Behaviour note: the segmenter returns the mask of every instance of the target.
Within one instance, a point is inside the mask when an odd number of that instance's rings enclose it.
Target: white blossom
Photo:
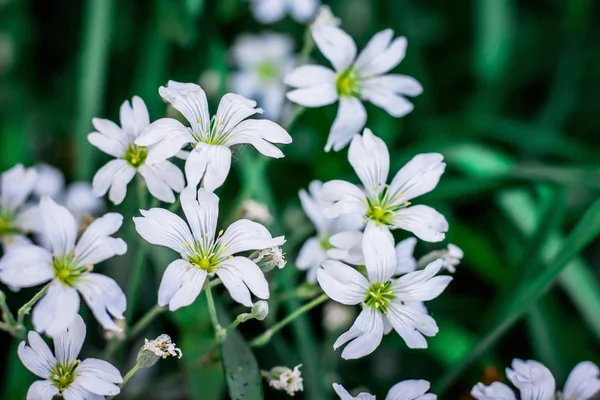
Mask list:
[[[274,367],[269,373],[270,377],[269,381],[269,385],[277,390],[285,391],[290,396],[294,396],[296,392],[303,391],[303,379],[301,376],[300,368],[302,364],[296,366],[293,370],[287,367]]]
[[[363,249],[367,273],[366,277],[354,268],[334,260],[326,260],[318,271],[317,278],[321,287],[330,298],[345,305],[362,305],[363,309],[350,329],[339,337],[334,344],[334,350],[350,341],[341,354],[344,359],[360,358],[373,352],[378,346],[384,334],[394,329],[404,340],[409,348],[427,348],[427,342],[424,336],[435,336],[439,330],[434,319],[413,305],[413,302],[421,302],[431,300],[439,296],[453,278],[448,276],[434,276],[440,271],[442,264],[441,260],[432,263],[423,270],[408,273],[397,279],[392,278],[397,268],[397,263],[393,237],[389,231],[373,225],[368,225],[363,236]]]
[[[430,383],[425,380],[407,380],[395,384],[389,391],[384,400],[436,400],[437,398],[436,394],[427,393],[430,387]],[[356,396],[352,396],[342,385],[335,383],[333,385],[334,390],[341,400],[375,400],[376,396],[370,394],[365,392],[360,393]]]
[[[341,20],[335,16],[332,12],[330,7],[326,5],[322,5],[319,9],[318,13],[315,19],[311,25],[312,29],[325,26],[330,26],[337,27],[341,24]]]
[[[315,14],[320,4],[320,0],[249,0],[251,4],[251,9],[255,19],[259,22],[264,24],[268,24],[276,22],[283,19],[287,13],[296,21],[302,23],[308,22]]]
[[[319,181],[311,181],[308,191],[301,189],[299,195],[304,212],[313,224],[316,230],[316,235],[306,240],[299,252],[296,262],[297,268],[308,271],[307,278],[310,283],[316,282],[316,273],[322,262],[330,258],[338,259],[354,264],[360,264],[362,258],[362,251],[360,247],[362,232],[358,231],[362,226],[362,219],[355,215],[344,215],[337,218],[327,218],[324,213],[324,209],[332,204],[324,201],[322,197],[323,184]]]
[[[40,202],[40,217],[44,230],[45,240],[49,245],[49,249],[30,244],[17,247],[4,255],[0,260],[0,280],[6,284],[16,288],[33,287],[50,281],[48,291],[33,308],[32,321],[37,332],[45,332],[50,336],[54,336],[68,327],[76,317],[80,306],[79,292],[86,302],[96,318],[105,329],[119,331],[123,330],[112,319],[122,319],[126,306],[126,298],[118,284],[112,279],[103,275],[91,272],[94,265],[117,255],[125,254],[127,246],[123,239],[111,237],[122,225],[123,217],[116,213],[109,213],[91,223],[78,240],[78,225],[71,213],[48,197],[43,197]]]
[[[190,125],[189,129],[177,120],[170,118],[159,119],[153,123],[136,139],[135,144],[139,146],[150,146],[146,160],[147,165],[155,165],[177,154],[184,145],[190,144],[193,148],[187,157],[185,167],[186,178],[188,186],[194,186],[202,182],[202,186],[211,192],[222,186],[230,170],[232,154],[229,147],[241,144],[250,144],[267,157],[280,158],[284,155],[273,143],[290,144],[293,138],[279,125],[266,119],[259,120],[246,118],[263,111],[256,107],[256,102],[239,95],[230,93],[225,95],[221,100],[215,116],[210,119],[206,94],[199,85],[169,81],[167,87],[159,87],[159,94],[182,114]]]
[[[103,166],[95,175],[93,179],[93,189],[96,196],[100,197],[108,192],[110,200],[115,204],[119,204],[125,199],[128,184],[138,172],[144,180],[149,191],[154,197],[165,202],[172,203],[176,200],[173,192],[180,192],[184,187],[185,183],[182,173],[176,165],[164,159],[152,164],[148,162],[148,156],[153,147],[137,144],[136,140],[150,124],[149,113],[143,100],[139,96],[134,96],[131,103],[125,100],[120,109],[120,117],[121,127],[109,120],[105,119],[94,118],[92,122],[96,130],[88,135],[89,142],[103,152],[116,158]]]
[[[165,271],[159,288],[158,303],[161,306],[169,305],[169,309],[173,311],[191,304],[199,295],[208,276],[218,276],[234,300],[248,307],[252,307],[250,292],[262,299],[270,298],[268,284],[261,269],[247,257],[233,255],[241,252],[264,249],[282,245],[285,241],[282,236],[274,238],[263,225],[246,219],[239,220],[230,225],[225,232],[216,233],[219,197],[203,188],[197,191],[192,187],[188,187],[182,191],[180,199],[187,223],[181,217],[165,209],[157,208],[141,211],[143,217],[134,218],[137,232],[149,243],[167,247],[179,253],[181,258],[172,262]]]
[[[182,357],[182,353],[180,349],[173,343],[169,335],[165,334],[161,334],[155,339],[151,340],[145,339],[145,343],[141,350],[146,350],[151,352],[158,357],[165,359],[170,356],[180,358]]]
[[[433,208],[423,205],[410,206],[411,200],[434,189],[445,169],[442,155],[437,153],[426,153],[417,155],[398,171],[390,183],[386,184],[389,171],[389,153],[384,141],[375,136],[369,129],[365,129],[362,135],[355,135],[350,146],[348,158],[356,173],[364,186],[364,189],[345,181],[335,180],[324,184],[322,194],[324,200],[334,203],[323,211],[328,218],[335,218],[345,214],[361,214],[367,225],[375,225],[390,229],[405,229],[424,241],[435,242],[443,240],[448,229],[448,224],[445,218]]]
[[[86,334],[86,327],[81,317],[76,315],[72,322],[60,333],[54,336],[54,354],[37,332],[28,332],[28,344],[24,341],[18,346],[18,355],[25,367],[43,380],[38,380],[31,385],[27,393],[27,400],[52,400],[56,395],[68,400],[79,399],[104,399],[104,396],[114,396],[120,393],[119,384],[123,382],[121,375],[117,368],[105,361],[93,358],[89,358],[82,361],[78,359]]]
[[[285,254],[280,247],[273,247],[261,250],[251,254],[249,258],[259,266],[263,272],[268,272],[276,267],[280,269],[284,268],[287,263],[285,259]]]
[[[243,218],[249,219],[262,224],[269,225],[273,222],[273,217],[271,214],[267,205],[256,201],[251,199],[247,199],[242,202]]]
[[[521,400],[555,399],[560,400],[588,400],[600,392],[600,372],[597,366],[589,361],[581,362],[575,366],[569,375],[562,392],[556,392],[555,380],[551,372],[542,364],[533,360],[527,360],[513,359],[512,368],[506,368],[507,377],[519,391]],[[487,386],[482,383],[475,384],[470,394],[477,400],[518,400],[515,392],[506,384],[499,382],[495,382]]]
[[[234,62],[238,67],[238,71],[232,74],[230,84],[232,91],[248,98],[256,99],[263,109],[265,118],[276,120],[280,118],[285,98],[286,87],[283,81],[286,74],[294,67],[295,61],[293,50],[294,45],[292,38],[286,35],[273,33],[264,33],[259,35],[244,34],[238,37],[231,51]]]
[[[318,48],[333,66],[334,70],[319,65],[305,65],[298,67],[288,74],[285,79],[286,84],[297,89],[288,92],[287,96],[289,100],[306,107],[319,107],[339,101],[337,115],[330,130],[325,150],[339,151],[347,145],[355,134],[359,133],[366,124],[367,114],[362,101],[368,101],[382,108],[394,117],[401,117],[412,111],[413,105],[405,96],[418,96],[422,91],[422,87],[414,78],[397,74],[386,74],[400,63],[405,56],[407,41],[403,36],[392,40],[393,32],[390,28],[377,33],[369,42],[357,58],[357,51],[355,41],[343,30],[331,24],[316,24],[312,29],[313,37]]]

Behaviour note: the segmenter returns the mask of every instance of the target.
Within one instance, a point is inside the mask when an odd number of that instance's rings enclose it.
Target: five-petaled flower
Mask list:
[[[437,398],[436,394],[427,393],[430,387],[430,383],[425,380],[407,380],[395,384],[389,391],[384,400],[436,400]],[[375,400],[376,396],[368,393],[362,392],[356,396],[352,396],[342,385],[335,383],[333,385],[334,390],[341,400]]]

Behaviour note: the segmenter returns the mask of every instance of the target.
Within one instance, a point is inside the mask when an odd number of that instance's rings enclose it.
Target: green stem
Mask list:
[[[0,322],[0,330],[2,330],[7,332],[14,336],[16,336],[15,328],[14,326],[4,322]]]
[[[204,289],[206,294],[207,300],[208,309],[211,321],[215,331],[215,337],[218,342],[222,341],[226,333],[225,331],[219,323],[217,314],[216,307],[212,293],[211,282],[207,279],[204,285]]]
[[[260,347],[266,345],[270,340],[272,336],[301,315],[305,313],[314,308],[328,299],[328,297],[326,294],[322,294],[322,295],[301,307],[289,315],[269,329],[262,334],[255,338],[250,342],[250,347]]]
[[[140,368],[140,367],[137,363],[125,376],[123,379],[123,382],[119,385],[122,389],[134,375]]]
[[[0,308],[2,312],[2,317],[3,321],[4,321],[11,326],[15,326],[16,325],[16,321],[12,313],[8,307],[6,303],[6,296],[4,292],[0,291]]]
[[[140,333],[159,315],[166,310],[166,307],[162,307],[156,304],[152,309],[147,312],[129,331],[127,336],[130,338],[135,337]]]
[[[29,313],[34,305],[46,294],[48,290],[51,283],[49,283],[41,289],[33,298],[26,303],[18,310],[17,317],[17,326],[22,325],[25,315]]]

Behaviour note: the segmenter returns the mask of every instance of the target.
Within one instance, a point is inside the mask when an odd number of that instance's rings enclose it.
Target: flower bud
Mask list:
[[[269,312],[269,306],[267,302],[263,300],[258,300],[253,306],[251,312],[252,317],[260,321],[264,320],[267,316]]]
[[[145,339],[145,343],[138,353],[137,360],[137,365],[142,368],[146,368],[153,365],[161,358],[166,358],[170,356],[181,358],[182,357],[182,353],[180,349],[176,347],[169,336],[165,334],[161,334],[156,339],[152,340]]]
[[[251,254],[249,258],[259,266],[263,272],[268,272],[277,267],[281,270],[286,264],[285,255],[280,247],[272,247],[264,250],[256,251]]]

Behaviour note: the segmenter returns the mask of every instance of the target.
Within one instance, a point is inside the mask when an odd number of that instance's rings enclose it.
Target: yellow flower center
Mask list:
[[[123,158],[132,166],[135,168],[137,168],[144,164],[148,154],[147,148],[133,144],[131,144],[128,148]]]
[[[336,74],[336,91],[340,97],[358,97],[360,93],[359,77],[352,67],[340,73]]]
[[[373,308],[381,313],[386,314],[389,306],[392,300],[396,298],[391,288],[392,281],[389,281],[385,283],[375,283],[371,285],[365,297],[364,304],[369,307]]]

